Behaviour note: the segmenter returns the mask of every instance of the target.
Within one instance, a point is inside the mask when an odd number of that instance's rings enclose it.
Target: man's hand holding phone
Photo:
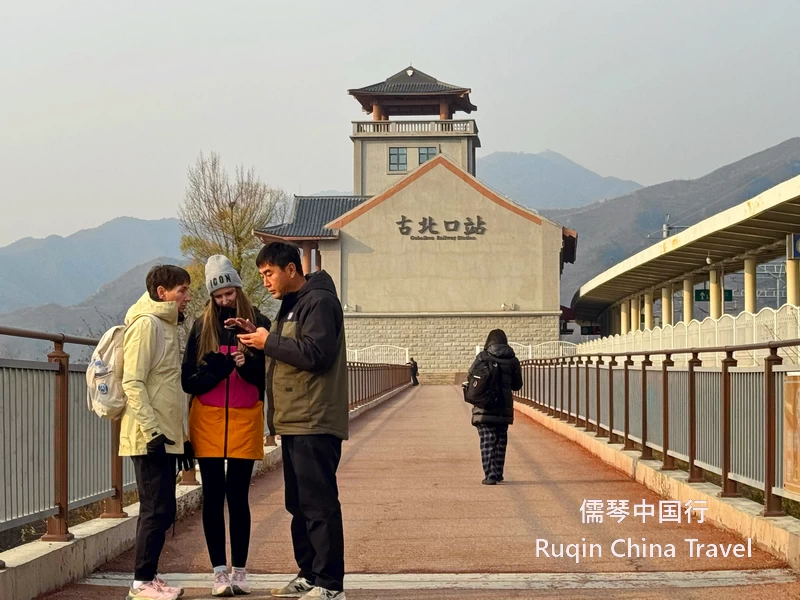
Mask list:
[[[266,344],[269,333],[266,328],[260,327],[250,333],[242,334],[241,333],[237,336],[241,343],[248,347],[263,350]]]

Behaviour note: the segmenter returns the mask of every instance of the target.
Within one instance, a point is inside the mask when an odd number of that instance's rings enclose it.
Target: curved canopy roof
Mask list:
[[[579,321],[594,321],[610,307],[630,297],[692,275],[699,277],[709,270],[722,267],[727,273],[742,270],[745,258],[752,257],[764,262],[786,255],[786,234],[800,231],[800,175],[774,187],[749,200],[711,217],[638,253],[595,277],[578,290],[571,302]]]

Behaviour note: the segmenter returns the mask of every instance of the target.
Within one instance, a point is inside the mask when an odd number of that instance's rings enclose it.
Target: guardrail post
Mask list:
[[[604,363],[602,356],[598,356],[598,359],[596,363],[596,403],[595,401],[596,409],[596,437],[605,437],[604,430],[601,424],[601,367]]]
[[[543,360],[543,403],[542,410],[546,412],[549,416],[550,412],[550,387],[551,383],[550,370],[550,360]]]
[[[614,376],[613,367],[618,365],[613,355],[608,364],[608,376],[609,380],[608,391],[608,411],[609,417],[608,430],[609,436],[608,443],[616,443],[618,440],[618,436],[614,432]]]
[[[592,431],[592,425],[589,419],[590,415],[589,406],[591,396],[590,393],[590,366],[592,363],[591,356],[587,356],[586,362],[586,372],[585,383],[586,399],[585,403],[586,407],[585,424],[585,431],[588,432]]]
[[[763,516],[768,517],[784,516],[781,497],[773,493],[773,489],[775,482],[777,440],[776,423],[777,412],[776,399],[776,388],[773,367],[782,363],[782,359],[777,353],[777,348],[770,348],[770,355],[764,359],[765,395],[765,471],[764,475],[765,487],[765,505]]]
[[[552,360],[548,359],[547,362],[547,412],[548,416],[554,416],[554,387],[553,364]]]
[[[570,356],[567,363],[567,398],[568,402],[567,407],[567,423],[573,423],[575,422],[574,418],[572,414],[573,410],[572,395],[572,373],[571,375],[573,361]]]
[[[661,470],[676,470],[674,457],[669,455],[669,374],[668,368],[675,365],[671,358],[671,354],[667,353],[665,359],[662,363],[662,441],[663,454],[662,465]]]
[[[647,367],[651,366],[652,362],[649,355],[645,353],[642,363],[642,392],[641,396],[642,408],[642,444],[641,459],[646,460],[652,460],[653,456],[652,449],[647,445],[648,439],[647,433],[648,419],[647,374]]]
[[[356,402],[357,402],[357,406],[361,406],[362,402],[366,395],[366,372],[363,364],[359,364],[358,368],[359,382],[359,393]]]
[[[114,420],[111,425],[112,430],[111,441],[111,482],[114,495],[106,500],[103,515],[102,513],[101,518],[124,518],[128,516],[124,511],[123,506],[123,496],[124,492],[123,479],[123,460],[119,453],[119,448],[121,428],[121,420]]]
[[[688,418],[689,436],[689,475],[688,482],[693,483],[699,483],[703,482],[702,471],[696,464],[696,374],[695,369],[703,364],[697,352],[693,352],[692,357],[688,362]]]
[[[178,485],[187,486],[198,486],[201,484],[197,481],[196,474],[196,469],[188,470],[181,471],[181,479]]]
[[[624,433],[624,445],[623,450],[634,450],[634,445],[630,437],[630,390],[629,369],[634,363],[630,355],[626,355],[626,359],[623,363],[624,371]]]
[[[576,375],[575,380],[576,384],[575,388],[576,404],[576,417],[575,421],[576,427],[585,427],[585,421],[581,420],[580,409],[580,399],[581,395],[580,393],[581,387],[580,382],[581,366],[583,363],[582,358],[578,355],[576,363]]]
[[[559,420],[566,420],[568,415],[565,414],[565,377],[566,359],[560,358],[556,360],[558,360],[560,375],[560,384],[559,388],[560,402],[560,409]]]
[[[47,519],[47,531],[40,539],[47,542],[64,542],[72,540],[73,536],[68,530],[69,476],[69,356],[63,349],[63,342],[54,342],[54,351],[48,354],[48,362],[58,363],[59,367],[55,377],[54,434],[54,503],[59,513]]]
[[[722,443],[722,480],[723,488],[720,494],[721,497],[738,497],[737,481],[730,479],[731,459],[731,377],[730,368],[736,366],[737,362],[733,355],[733,351],[726,351],[726,356],[721,362],[721,422],[722,429],[721,433]]]

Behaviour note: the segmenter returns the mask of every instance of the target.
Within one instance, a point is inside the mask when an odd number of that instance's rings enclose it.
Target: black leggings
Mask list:
[[[251,520],[248,496],[254,461],[250,459],[227,459],[227,474],[225,470],[225,458],[200,458],[198,461],[202,478],[203,498],[203,526],[212,567],[227,565],[226,550],[224,503],[227,498],[230,521],[230,531],[232,567],[245,568],[248,555],[250,536]]]

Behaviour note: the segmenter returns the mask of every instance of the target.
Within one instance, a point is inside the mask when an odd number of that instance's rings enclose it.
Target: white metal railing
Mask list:
[[[428,133],[437,134],[451,134],[460,135],[477,133],[477,127],[474,120],[450,120],[402,121],[398,120],[394,121],[388,120],[384,121],[365,121],[353,122],[353,135],[361,134],[382,135],[390,134],[411,135],[416,135]]]
[[[409,349],[391,345],[374,345],[363,349],[347,349],[347,360],[351,362],[389,364],[407,364],[409,361]]]
[[[765,308],[755,314],[743,312],[736,316],[724,315],[716,320],[709,317],[701,321],[693,320],[688,323],[681,322],[673,326],[657,327],[651,330],[639,330],[627,334],[611,336],[578,344],[577,354],[588,354],[600,352],[616,353],[687,348],[741,345],[777,340],[783,340],[800,338],[800,308],[787,304],[778,309]],[[767,350],[736,352],[739,366],[760,366],[764,357],[768,354]],[[800,353],[797,348],[787,348],[779,351],[786,364],[800,364]],[[711,360],[711,364],[718,366],[722,355],[702,357]],[[673,357],[677,366],[684,365],[689,356]]]
[[[528,345],[516,342],[509,342],[508,345],[514,350],[516,355],[519,360],[526,360],[564,356],[570,356],[576,354],[577,345],[571,342],[559,341],[551,341],[533,345]],[[483,350],[483,346],[476,345],[475,350],[476,356]]]

